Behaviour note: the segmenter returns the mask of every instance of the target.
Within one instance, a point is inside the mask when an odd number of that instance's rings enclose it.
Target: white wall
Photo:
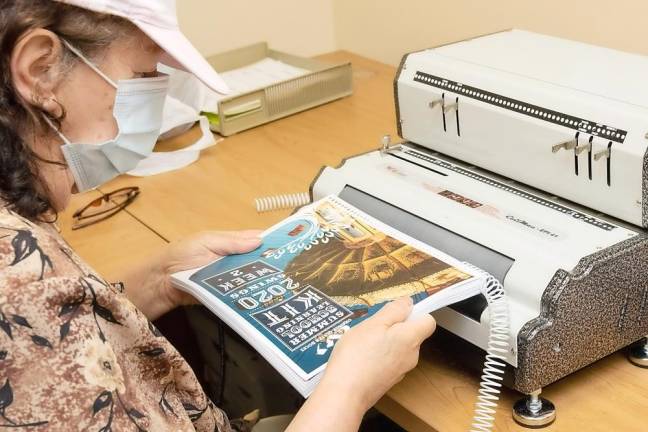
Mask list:
[[[205,55],[265,40],[274,48],[299,55],[310,56],[339,49],[345,49],[396,66],[404,53],[499,30],[516,27],[648,55],[648,0],[362,0],[177,0],[181,28]]]
[[[641,0],[443,0],[334,0],[336,39],[338,48],[347,50],[394,65],[398,64],[402,54],[477,35],[515,27],[628,51],[648,54],[648,1]]]
[[[267,41],[272,48],[298,55],[311,56],[326,52],[334,51],[336,47],[332,0],[177,0],[179,22],[183,31],[205,56],[261,41]]]

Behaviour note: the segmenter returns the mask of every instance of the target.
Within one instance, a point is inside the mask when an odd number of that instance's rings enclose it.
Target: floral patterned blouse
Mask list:
[[[116,431],[199,431],[229,432],[234,430],[227,418],[205,395],[192,370],[178,352],[124,295],[122,284],[108,284],[81,260],[50,225],[33,223],[13,213],[0,203],[0,429],[69,431],[73,430]]]

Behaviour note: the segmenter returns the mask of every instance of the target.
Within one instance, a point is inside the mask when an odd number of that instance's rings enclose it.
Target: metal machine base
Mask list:
[[[631,347],[628,354],[628,359],[635,365],[644,368],[648,368],[648,338],[644,338],[639,342]]]
[[[553,403],[543,398],[539,397],[541,390],[531,393],[528,397],[518,400],[513,407],[513,417],[516,422],[523,426],[531,428],[539,428],[544,427],[552,423],[556,417],[556,410]]]

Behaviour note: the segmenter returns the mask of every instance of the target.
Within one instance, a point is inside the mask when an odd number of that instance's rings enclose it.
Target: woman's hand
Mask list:
[[[421,343],[433,333],[436,327],[435,319],[428,315],[406,321],[413,308],[411,299],[407,297],[392,302],[384,307],[371,318],[347,332],[336,345],[321,382],[288,429],[291,432],[305,431],[314,432],[333,430],[341,432],[356,431],[365,412],[375,404],[390,388],[401,380],[407,372],[417,365]]]
[[[325,386],[341,387],[342,394],[355,396],[365,411],[372,407],[389,389],[402,380],[405,374],[416,366],[418,362],[420,345],[426,339],[431,336],[436,327],[435,319],[429,314],[410,321],[405,321],[410,314],[413,308],[410,296],[389,303],[372,317],[354,328],[344,335],[336,346],[327,367],[322,383]]]
[[[178,306],[196,303],[195,299],[186,292],[176,289],[171,283],[170,275],[174,273],[199,267],[207,264],[223,256],[248,252],[260,246],[261,242],[259,229],[250,231],[224,232],[206,231],[170,244],[162,251],[130,271],[122,280],[128,297],[151,321]]]

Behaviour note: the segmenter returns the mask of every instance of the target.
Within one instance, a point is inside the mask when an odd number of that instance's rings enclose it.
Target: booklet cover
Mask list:
[[[267,356],[267,351],[278,355],[285,364],[303,380],[308,380],[323,369],[335,343],[345,331],[376,313],[386,302],[409,295],[416,305],[415,310],[426,304],[425,313],[478,293],[480,284],[472,270],[452,258],[397,231],[363,213],[337,197],[330,196],[302,209],[264,233],[261,247],[249,253],[224,257],[201,269],[178,274],[175,278],[177,284],[194,295],[218,314],[254,346]],[[264,338],[264,343],[254,344]]]

